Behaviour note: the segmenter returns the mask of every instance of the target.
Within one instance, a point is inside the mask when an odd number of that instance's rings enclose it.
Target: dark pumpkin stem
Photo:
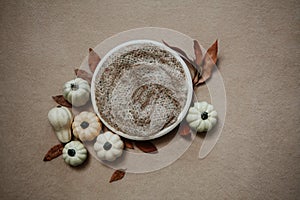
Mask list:
[[[73,90],[77,90],[78,89],[78,85],[74,83],[71,84],[71,89]]]

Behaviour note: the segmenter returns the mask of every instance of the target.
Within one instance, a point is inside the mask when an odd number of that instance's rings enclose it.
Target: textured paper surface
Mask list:
[[[299,46],[299,1],[258,1],[244,2],[235,0],[213,1],[152,1],[144,0],[135,2],[131,1],[105,0],[101,1],[0,1],[1,65],[1,140],[1,172],[0,199],[181,199],[299,199],[300,177],[300,100],[299,89],[300,85]],[[175,163],[161,170],[146,174],[127,174],[123,180],[109,184],[110,176],[114,170],[104,167],[91,156],[85,166],[76,169],[66,166],[61,157],[49,162],[42,162],[44,154],[58,142],[47,120],[47,113],[55,104],[52,99],[52,95],[60,94],[63,83],[74,77],[73,70],[78,67],[87,54],[89,47],[94,47],[103,40],[121,31],[144,26],[154,26],[165,27],[177,30],[199,40],[206,49],[218,38],[220,42],[220,53],[219,66],[224,79],[227,96],[227,114],[224,129],[219,141],[207,158],[199,161],[198,154],[204,136],[198,135],[189,150]],[[209,100],[209,94],[204,86],[197,91],[202,100]]]

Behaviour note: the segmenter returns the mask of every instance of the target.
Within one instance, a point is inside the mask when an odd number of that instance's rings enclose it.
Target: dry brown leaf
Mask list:
[[[193,80],[193,85],[194,87],[197,86],[198,80],[199,82],[199,76],[201,76],[197,73],[195,73]]]
[[[140,149],[142,151],[146,153],[157,153],[158,151],[155,145],[149,141],[135,141],[135,143],[136,147]]]
[[[208,49],[206,55],[205,53],[203,69],[201,77],[197,83],[196,85],[203,83],[211,77],[212,71],[214,67],[216,64],[217,59],[218,45],[218,40],[216,40],[214,44]]]
[[[128,149],[134,149],[134,146],[132,141],[124,138],[122,138],[122,140],[124,143],[124,147]]]
[[[93,71],[93,74],[97,66],[101,59],[100,58],[98,54],[91,48],[89,48],[89,54],[88,61],[89,67],[92,73]]]
[[[194,40],[194,49],[196,58],[195,61],[192,61],[183,50],[177,47],[171,46],[167,43],[164,40],[163,42],[164,44],[178,53],[185,62],[188,67],[190,71],[191,77],[194,85],[198,82],[202,69],[200,65],[202,62],[202,52],[199,44],[198,41]],[[196,63],[201,63],[199,64]]]
[[[72,106],[68,101],[64,99],[63,95],[59,95],[55,96],[52,96],[53,100],[60,105],[63,106],[71,108]]]
[[[192,60],[190,60],[185,52],[181,49],[177,47],[172,46],[167,43],[163,40],[161,41],[168,47],[180,54],[181,57],[191,63],[192,63]]]
[[[179,134],[182,136],[186,136],[191,134],[191,130],[187,122],[185,122],[180,126],[179,130]]]
[[[217,60],[218,46],[218,40],[216,40],[214,44],[207,50],[207,54],[209,55],[215,65]]]
[[[43,161],[49,161],[61,155],[62,155],[62,153],[64,146],[63,144],[59,144],[54,146],[47,152],[47,153],[44,158]]]
[[[112,175],[110,181],[109,180],[110,183],[116,181],[123,179],[123,178],[125,175],[125,171],[123,170],[116,170]]]
[[[110,131],[102,122],[102,131],[105,132]]]
[[[127,141],[124,142],[126,148],[129,149],[134,149],[134,146],[132,142],[127,140]]]
[[[170,46],[169,44],[164,41],[163,42],[165,45],[177,52],[178,52],[188,66],[192,66],[195,68],[194,69],[189,67],[191,74],[194,86],[197,86],[203,83],[211,77],[212,72],[213,68],[216,64],[217,60],[218,46],[218,40],[216,40],[214,44],[208,49],[204,57],[204,58],[198,41],[194,39],[194,51],[196,59],[193,61],[189,59],[187,55],[184,51],[177,47]]]
[[[199,42],[196,40],[194,40],[194,47],[195,59],[195,63],[199,66],[201,65],[202,61],[202,51],[200,47]]]
[[[85,80],[90,84],[92,80],[92,75],[85,71],[80,69],[75,69],[74,71],[76,76],[79,78],[81,78]]]
[[[194,46],[195,61],[196,67],[195,71],[196,71],[195,75],[193,77],[193,84],[195,85],[198,81],[202,73],[202,68],[201,66],[203,57],[202,54],[202,50],[201,50],[199,42],[196,40],[194,40],[194,44],[193,48]]]
[[[189,62],[185,60],[184,61],[188,68],[189,69],[192,80],[193,80],[193,77],[195,77],[197,73],[197,71],[195,67],[196,66],[194,66]]]

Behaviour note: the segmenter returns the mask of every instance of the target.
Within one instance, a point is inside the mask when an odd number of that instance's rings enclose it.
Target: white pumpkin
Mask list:
[[[124,145],[123,142],[117,134],[113,134],[112,132],[108,131],[104,133],[99,135],[94,145],[94,149],[98,158],[102,160],[113,161],[122,155]]]
[[[95,113],[91,112],[83,111],[85,112],[82,112],[74,118],[74,122],[72,123],[73,133],[75,137],[80,139],[82,141],[90,141],[94,139],[94,138],[98,136],[101,130],[102,126],[99,119],[96,115]]]
[[[63,91],[63,97],[70,103],[74,106],[78,107],[79,106],[85,105],[88,101],[90,97],[90,87],[88,83],[88,82],[81,78],[76,78],[76,79],[69,81],[64,84]]]
[[[71,126],[73,118],[72,114],[69,110],[68,108],[59,105],[59,106],[52,108],[48,113],[48,119],[54,130],[59,141],[63,143],[66,143],[70,141],[71,139]]]
[[[63,158],[66,163],[72,166],[77,166],[81,164],[86,160],[87,156],[87,151],[83,144],[81,142],[77,141],[72,141],[68,143],[67,143],[64,148],[63,151]]]
[[[196,102],[193,107],[190,108],[187,115],[186,120],[189,124],[189,126],[198,132],[202,132],[211,130],[211,129],[217,122],[217,113],[214,109],[214,107],[206,102]]]

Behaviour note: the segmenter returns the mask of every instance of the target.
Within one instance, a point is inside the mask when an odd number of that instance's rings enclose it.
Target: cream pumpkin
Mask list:
[[[63,158],[66,163],[72,166],[76,166],[80,165],[86,160],[87,156],[87,151],[83,144],[81,142],[77,141],[72,141],[68,143],[67,143],[64,148],[63,151]]]
[[[99,119],[96,115],[95,113],[85,111],[83,112],[82,112],[74,118],[74,122],[72,123],[73,133],[75,137],[80,139],[82,141],[90,141],[92,140],[99,135],[100,132],[102,127],[101,123]]]
[[[59,105],[59,106],[52,108],[48,113],[48,119],[54,130],[59,141],[63,143],[66,143],[70,141],[71,139],[71,126],[73,118],[73,117],[71,113],[68,108]]]
[[[63,97],[70,103],[74,106],[76,106],[76,107],[85,105],[88,101],[90,97],[90,87],[88,83],[88,82],[81,78],[76,78],[76,79],[69,81],[64,84],[63,91]]]
[[[124,144],[123,142],[117,134],[113,134],[112,132],[108,131],[104,133],[99,135],[94,145],[94,149],[98,158],[102,160],[113,161],[115,160],[122,155]]]
[[[214,107],[206,102],[195,102],[193,107],[190,108],[187,115],[186,120],[189,124],[189,126],[198,132],[202,132],[211,130],[213,126],[217,123],[217,113],[214,109]]]

